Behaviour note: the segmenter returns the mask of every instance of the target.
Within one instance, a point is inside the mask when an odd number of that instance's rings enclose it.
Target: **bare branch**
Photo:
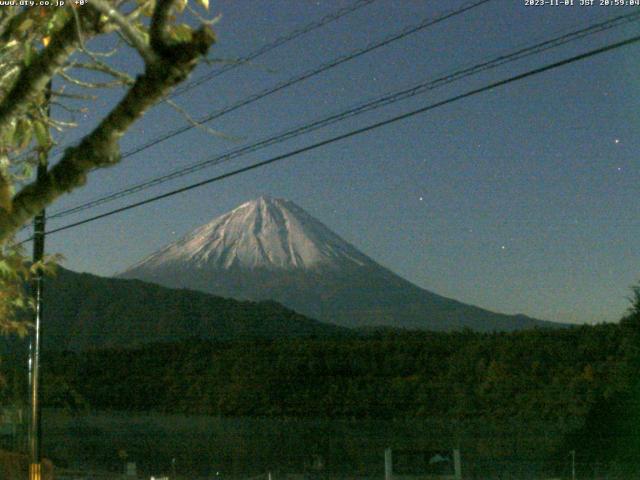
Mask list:
[[[13,198],[9,209],[0,209],[0,244],[11,237],[21,226],[58,197],[84,184],[88,174],[91,170],[116,164],[120,161],[119,139],[149,108],[166,96],[173,87],[185,79],[195,67],[199,59],[205,56],[215,37],[208,28],[204,27],[194,32],[191,41],[178,43],[165,50],[158,61],[147,65],[144,73],[139,76],[124,97],[93,131],[83,138],[78,146],[67,148],[61,160],[39,179],[25,186]]]
[[[119,80],[124,83],[129,84],[134,84],[134,79],[129,75],[113,68],[107,64],[98,60],[93,63],[75,62],[70,63],[68,68],[74,68],[94,71],[106,74],[111,76]]]
[[[60,70],[68,58],[74,51],[78,44],[75,20],[70,18],[61,30],[53,36],[50,44],[39,53],[29,66],[24,68],[20,73],[13,86],[0,104],[0,130],[4,127],[11,118],[25,110],[33,98],[44,90],[51,77]],[[82,9],[82,16],[90,15],[91,9]],[[91,20],[87,19],[87,23]]]
[[[87,112],[87,109],[85,107],[79,108],[73,108],[68,106],[61,102],[53,101],[51,101],[50,104],[65,111],[71,115],[74,116],[74,115]]]
[[[126,17],[129,22],[132,22],[138,19],[150,2],[147,0],[147,1],[142,4],[141,4],[128,14],[127,13]]]
[[[69,7],[72,12],[72,14],[76,23],[76,30],[78,39],[80,46],[80,48],[84,51],[86,51],[85,45],[83,37],[81,24],[79,16],[77,9],[71,6]]]
[[[204,25],[212,26],[219,22],[222,17],[222,14],[219,14],[211,18],[207,18],[200,14],[197,10],[193,8],[187,3],[186,8],[196,19]]]
[[[106,57],[111,57],[118,52],[118,49],[121,44],[121,41],[114,48],[105,52],[100,52],[88,49],[85,45],[83,49],[82,47],[82,52],[88,56],[93,60],[95,60],[99,57],[108,58]]]
[[[75,78],[62,71],[59,72],[59,76],[69,83],[80,87],[94,89],[98,89],[118,87],[124,86],[128,84],[130,85],[134,81],[127,82],[120,80],[116,80],[109,82],[86,82]]]
[[[130,21],[118,11],[111,6],[106,0],[92,0],[91,5],[114,22],[119,28],[119,30],[123,36],[140,54],[146,63],[152,63],[157,60],[157,56],[153,50],[149,46],[142,35],[138,32]]]
[[[76,100],[82,100],[93,101],[97,100],[97,96],[93,95],[83,94],[79,94],[65,93],[64,90],[52,90],[52,97],[56,98],[56,97],[73,99]]]
[[[241,138],[230,136],[221,132],[215,130],[200,122],[195,119],[182,107],[170,99],[164,99],[164,101],[173,108],[185,118],[189,124],[190,124],[195,128],[202,130],[207,133],[217,137],[223,138],[227,140],[239,141]]]
[[[49,118],[45,120],[47,124],[54,128],[60,132],[64,131],[65,128],[74,128],[78,126],[79,125],[75,122],[67,122],[60,120],[54,120]]]

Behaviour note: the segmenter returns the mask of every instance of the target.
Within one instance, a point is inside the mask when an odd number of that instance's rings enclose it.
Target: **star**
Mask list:
[[[421,201],[422,202],[424,198],[421,196],[419,197],[419,201]]]
[[[620,139],[616,138],[615,140],[614,138],[614,143],[617,144],[619,144],[620,143]]]
[[[504,246],[503,244],[501,247],[502,250],[505,250],[506,248],[505,244]]]

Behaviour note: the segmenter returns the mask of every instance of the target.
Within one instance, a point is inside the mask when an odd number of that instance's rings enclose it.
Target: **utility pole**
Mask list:
[[[31,336],[29,348],[30,409],[30,420],[28,432],[29,462],[29,480],[42,480],[41,443],[41,395],[40,356],[42,332],[42,307],[43,285],[44,281],[42,268],[37,268],[32,286],[32,293],[35,305],[34,320],[34,331]],[[34,218],[33,255],[34,265],[42,261],[44,257],[45,245],[45,236],[46,214],[44,209]],[[37,181],[42,181],[46,175],[48,166],[48,149],[41,148],[38,155]],[[45,95],[47,118],[50,114],[50,101],[52,89],[52,84],[50,80],[46,87]]]
[[[576,480],[575,460],[575,454],[576,454],[575,450],[573,450],[569,453],[571,454],[572,462],[572,480]]]

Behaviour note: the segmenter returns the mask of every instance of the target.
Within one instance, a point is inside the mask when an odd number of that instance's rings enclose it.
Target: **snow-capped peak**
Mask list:
[[[361,265],[373,262],[371,260],[291,201],[266,196],[262,196],[255,200],[244,203],[233,210],[196,229],[181,239],[163,248],[132,267],[128,271],[168,266],[187,265],[200,269],[217,268],[228,269],[237,267],[248,269],[262,268],[284,270],[322,268],[338,268],[346,263]]]

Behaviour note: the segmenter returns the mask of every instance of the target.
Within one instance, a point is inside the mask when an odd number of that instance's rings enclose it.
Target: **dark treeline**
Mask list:
[[[156,344],[134,349],[105,349],[82,352],[47,353],[43,359],[45,384],[44,401],[47,406],[63,408],[191,413],[236,417],[380,419],[444,419],[449,422],[484,422],[494,425],[556,425],[550,442],[563,454],[577,448],[581,461],[636,463],[634,449],[638,447],[638,396],[634,394],[640,368],[640,325],[637,312],[619,323],[554,330],[535,330],[506,333],[477,333],[469,331],[449,333],[387,331],[340,338],[301,338],[219,342],[196,340],[177,343]],[[19,384],[7,374],[7,385]]]
[[[559,330],[537,330],[509,333],[484,334],[469,332],[450,333],[398,332],[379,333],[361,338],[309,338],[221,342],[197,341],[152,345],[133,350],[101,350],[79,353],[49,353],[44,359],[47,382],[45,401],[47,405],[170,412],[200,413],[225,416],[367,418],[389,419],[396,418],[444,416],[454,419],[487,417],[496,418],[536,418],[561,422],[584,418],[594,405],[629,390],[633,374],[632,361],[636,354],[633,329],[629,324],[606,324]]]

